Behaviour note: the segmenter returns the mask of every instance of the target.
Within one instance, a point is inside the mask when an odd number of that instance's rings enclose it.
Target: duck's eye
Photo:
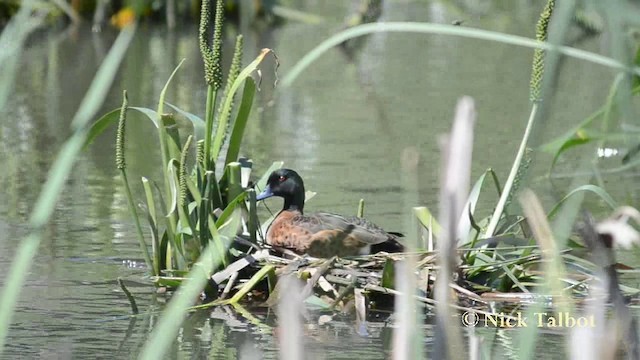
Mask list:
[[[286,179],[286,177],[284,176],[280,176],[278,179],[279,182],[284,182]]]

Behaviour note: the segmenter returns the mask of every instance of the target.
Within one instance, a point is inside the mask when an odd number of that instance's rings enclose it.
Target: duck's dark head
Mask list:
[[[263,192],[257,195],[256,200],[262,200],[274,196],[282,197],[284,200],[284,210],[298,210],[302,212],[305,198],[305,190],[303,180],[295,171],[288,169],[280,169],[273,172],[269,177],[266,187]]]

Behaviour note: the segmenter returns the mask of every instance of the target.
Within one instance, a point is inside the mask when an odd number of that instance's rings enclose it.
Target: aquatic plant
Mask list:
[[[20,242],[4,284],[0,301],[0,350],[2,350],[14,308],[32,262],[44,233],[44,228],[48,223],[55,208],[59,196],[88,135],[88,124],[101,106],[135,32],[135,25],[131,25],[122,30],[96,74],[71,123],[72,135],[63,145],[50,170],[46,181],[29,217],[30,233]],[[37,27],[45,14],[36,11],[34,16],[30,15],[34,10],[32,2],[25,2],[10,24],[4,30],[0,39],[0,45],[5,53],[0,56],[0,63],[9,65],[4,70],[15,71],[17,56],[27,35]],[[0,90],[8,91],[11,81],[2,82]],[[5,96],[0,94],[0,109],[4,104]]]
[[[240,72],[242,38],[237,38],[233,64],[222,95],[222,70],[219,63],[221,12],[217,12],[212,47],[203,51],[209,88],[204,120],[164,101],[173,73],[164,87],[156,109],[129,106],[125,94],[122,107],[106,114],[87,130],[85,123],[92,116],[130,39],[132,30],[124,30],[104,66],[74,122],[75,131],[54,168],[33,216],[34,234],[25,240],[3,290],[0,328],[4,333],[29,261],[35,252],[42,227],[47,220],[78,148],[117,122],[116,165],[120,172],[143,255],[157,285],[182,288],[173,296],[144,347],[141,358],[160,358],[171,344],[187,312],[208,283],[214,292],[225,286],[218,300],[198,307],[230,304],[258,326],[266,326],[242,309],[242,303],[248,295],[279,307],[289,332],[300,328],[287,309],[299,310],[302,303],[330,311],[347,308],[348,301],[353,299],[359,329],[366,328],[366,312],[376,309],[389,309],[388,300],[395,298],[399,331],[394,344],[397,358],[422,358],[421,325],[413,311],[424,306],[434,308],[439,316],[435,352],[438,357],[458,357],[463,342],[459,327],[450,321],[453,310],[489,314],[484,305],[461,305],[461,299],[471,302],[511,299],[534,302],[529,312],[542,307],[549,294],[562,301],[556,305],[560,311],[573,311],[570,294],[594,295],[588,281],[600,278],[598,271],[616,274],[613,264],[584,260],[573,251],[588,248],[597,255],[599,243],[607,235],[598,224],[589,233],[597,240],[581,243],[587,236],[576,237],[571,232],[582,207],[582,199],[587,191],[597,195],[614,209],[618,205],[603,188],[587,183],[591,176],[574,176],[574,186],[548,214],[530,191],[522,194],[523,215],[506,211],[523,183],[534,152],[528,139],[545,119],[546,98],[553,98],[549,79],[556,78],[560,53],[603,64],[620,71],[601,115],[608,119],[617,105],[624,114],[624,102],[615,102],[621,94],[629,95],[630,74],[640,74],[640,70],[621,58],[616,60],[559,45],[572,17],[574,2],[559,2],[549,26],[549,18],[555,2],[549,1],[538,27],[537,41],[457,26],[409,23],[371,24],[357,26],[333,37],[302,60],[282,82],[287,87],[312,59],[348,38],[376,31],[414,31],[472,37],[537,48],[531,84],[533,106],[522,144],[504,188],[489,169],[469,188],[473,109],[469,98],[459,104],[464,120],[457,121],[442,157],[465,155],[460,168],[445,168],[438,220],[427,207],[411,209],[421,226],[417,232],[407,225],[409,251],[404,254],[380,254],[342,259],[285,258],[269,254],[267,250],[234,252],[234,262],[229,247],[245,222],[249,240],[245,245],[254,248],[258,230],[254,191],[247,188],[246,161],[236,161],[256,87],[250,76],[270,51],[265,49],[250,65]],[[130,190],[124,153],[127,111],[137,111],[153,122],[159,135],[163,177],[158,187],[153,179],[142,178],[145,200],[143,211],[151,231],[149,245],[144,238],[133,195]],[[480,220],[474,210],[480,195],[488,187],[497,189],[497,208],[491,216]],[[535,327],[522,331],[517,340],[519,356],[525,358],[533,356],[537,331]],[[579,128],[555,143],[555,158],[584,139]],[[615,294],[617,318],[631,320],[621,294],[637,290],[615,286],[608,294]],[[180,134],[176,129],[176,116],[183,116],[193,123],[193,132]],[[203,47],[208,47],[209,2],[203,2]],[[300,353],[300,343],[290,339],[286,344],[290,357]],[[470,347],[469,354],[488,351],[489,345]],[[407,185],[416,180],[409,160]],[[627,332],[635,335],[633,321],[624,322]],[[241,102],[235,103],[234,96],[244,84]],[[295,286],[299,278],[306,284],[301,289]],[[264,187],[265,176],[256,183],[258,188]],[[276,281],[281,274],[289,274],[285,281]],[[358,207],[358,216],[363,216],[363,202]],[[611,229],[627,226],[618,221]],[[229,147],[222,161],[224,143]],[[295,291],[296,297],[281,296]],[[168,106],[175,114],[164,112]],[[522,295],[503,294],[520,291]],[[634,346],[630,335],[626,342]]]

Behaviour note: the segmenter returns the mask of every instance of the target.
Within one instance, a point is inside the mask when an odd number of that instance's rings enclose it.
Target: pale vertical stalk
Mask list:
[[[395,283],[399,292],[395,295],[395,312],[397,319],[396,323],[397,327],[393,333],[393,358],[404,360],[422,359],[424,355],[422,325],[422,316],[415,314],[419,312],[415,297],[417,286],[417,281],[415,273],[416,263],[416,255],[412,254],[417,250],[418,235],[412,230],[417,228],[415,222],[415,217],[410,213],[406,215],[407,222],[404,228],[408,235],[405,242],[405,248],[409,255],[403,260],[396,263],[395,276]],[[401,161],[403,180],[405,208],[410,210],[415,203],[418,191],[418,174],[419,154],[416,148],[410,147],[403,150]]]
[[[303,330],[301,318],[301,313],[303,309],[300,294],[302,294],[302,289],[295,274],[291,274],[283,277],[278,281],[282,282],[277,311],[280,346],[280,359],[285,360],[294,360],[303,359],[303,340],[302,336]]]
[[[456,244],[457,224],[462,212],[469,191],[472,153],[473,147],[473,128],[475,121],[475,107],[473,99],[469,97],[463,97],[458,102],[451,135],[441,142],[443,160],[442,179],[440,195],[440,222],[442,229],[437,245],[440,269],[436,281],[435,298],[437,302],[436,348],[441,352],[440,356],[453,359],[462,358],[463,343],[459,325],[451,322],[453,318],[449,304],[454,303],[449,287],[452,273],[457,265]]]

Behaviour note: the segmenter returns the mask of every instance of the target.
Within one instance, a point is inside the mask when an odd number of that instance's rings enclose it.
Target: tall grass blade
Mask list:
[[[478,29],[443,24],[408,22],[382,22],[360,25],[343,31],[336,34],[321,43],[309,52],[292,67],[280,83],[282,88],[289,87],[301,75],[304,70],[319,58],[322,54],[352,38],[380,32],[408,32],[438,35],[445,35],[484,40],[531,48],[538,48],[547,50],[556,49],[560,54],[619,70],[640,75],[640,67],[628,67],[624,64],[614,59],[591,52],[565,46],[554,46],[553,44],[519,36]]]
[[[590,192],[596,195],[608,205],[612,209],[616,209],[618,206],[617,202],[602,188],[595,185],[587,184],[573,189],[558,202],[552,209],[549,213],[548,217],[553,218],[560,209],[563,204],[569,199],[573,196],[581,192]]]
[[[135,24],[122,30],[99,69],[77,112],[72,121],[74,132],[70,139],[65,142],[52,166],[47,180],[39,196],[32,213],[29,222],[33,230],[20,244],[14,257],[14,261],[7,275],[0,300],[0,349],[3,348],[12,314],[23,284],[42,237],[43,228],[48,222],[54,210],[58,198],[70,173],[76,157],[84,145],[87,133],[86,125],[100,108],[108,92],[122,60],[135,33]]]
[[[20,8],[5,27],[0,35],[0,77],[2,81],[0,84],[0,110],[3,109],[11,92],[16,74],[18,73],[17,68],[20,62],[20,57],[23,45],[29,34],[38,28],[41,24],[46,14],[41,11],[33,12],[38,2],[27,0],[21,2]]]

